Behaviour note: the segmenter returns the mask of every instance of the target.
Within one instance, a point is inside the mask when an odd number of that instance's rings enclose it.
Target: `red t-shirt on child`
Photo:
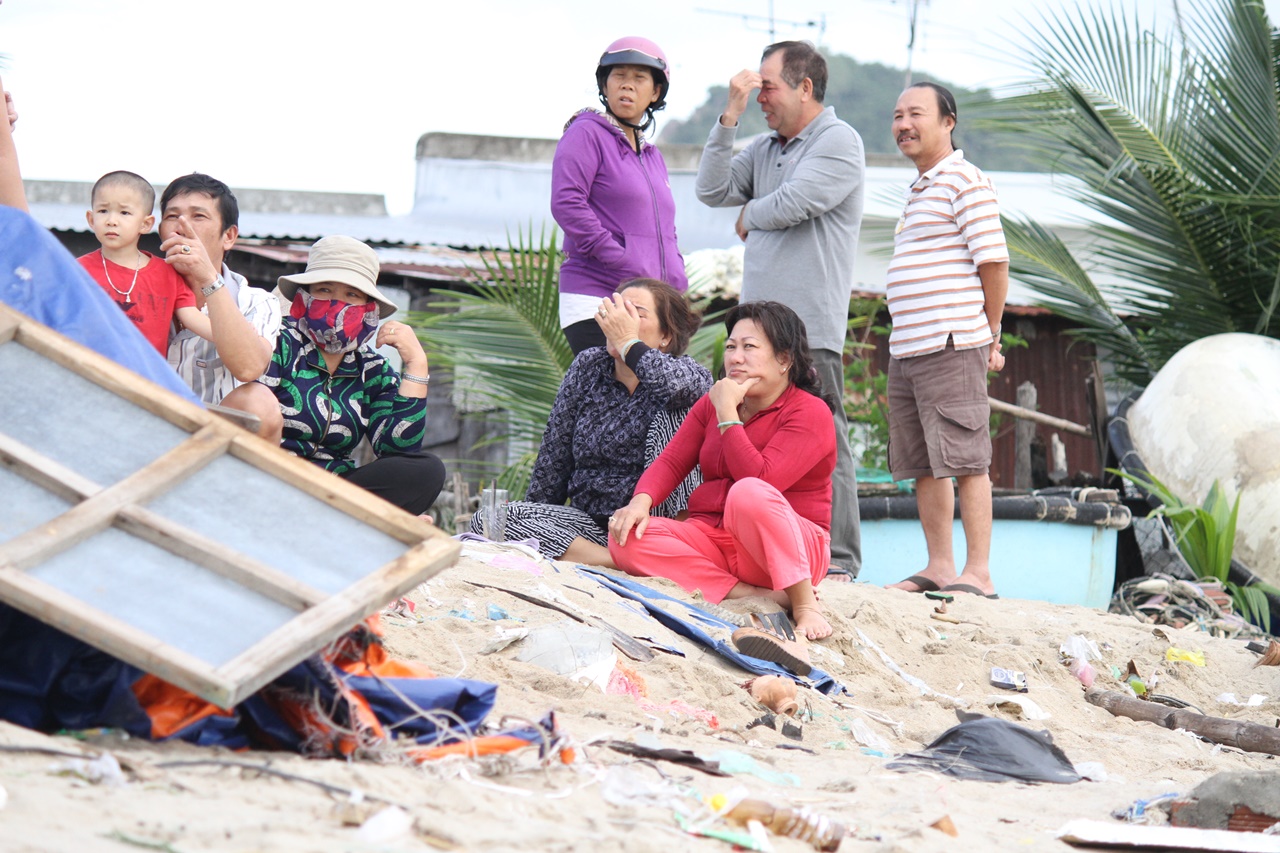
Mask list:
[[[171,266],[147,252],[141,252],[148,260],[146,266],[138,270],[136,285],[132,287],[135,271],[103,258],[101,249],[77,258],[79,262],[111,298],[117,303],[143,334],[162,355],[167,357],[169,336],[176,310],[183,307],[195,306],[194,294],[183,279]]]

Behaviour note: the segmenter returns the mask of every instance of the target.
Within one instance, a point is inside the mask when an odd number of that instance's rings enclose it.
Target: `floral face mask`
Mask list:
[[[296,321],[298,329],[324,351],[333,354],[349,352],[371,340],[379,325],[378,304],[372,301],[364,304],[352,304],[337,300],[313,298],[309,292],[300,288],[295,295],[290,314]]]

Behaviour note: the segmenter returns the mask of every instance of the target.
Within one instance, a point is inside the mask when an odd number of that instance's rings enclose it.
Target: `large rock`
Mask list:
[[[1165,365],[1130,410],[1130,431],[1135,447],[1150,472],[1184,501],[1202,503],[1213,482],[1217,479],[1231,500],[1242,494],[1234,555],[1271,584],[1280,585],[1280,456],[1280,340],[1247,334],[1223,334],[1202,339],[1185,347]]]

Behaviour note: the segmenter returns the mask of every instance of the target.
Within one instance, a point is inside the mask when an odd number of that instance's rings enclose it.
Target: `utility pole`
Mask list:
[[[777,42],[777,28],[779,24],[795,28],[817,29],[818,33],[816,44],[821,47],[826,27],[826,12],[820,14],[816,20],[799,21],[789,20],[776,20],[774,12],[774,0],[768,0],[767,6],[768,12],[765,16],[717,9],[697,8],[698,13],[729,16],[739,18],[749,30],[767,32],[770,44]],[[764,23],[763,30],[757,25]]]
[[[916,39],[919,10],[922,0],[906,0],[908,7],[909,36],[907,46],[907,58],[905,75],[904,88],[909,88],[913,81],[913,57]]]

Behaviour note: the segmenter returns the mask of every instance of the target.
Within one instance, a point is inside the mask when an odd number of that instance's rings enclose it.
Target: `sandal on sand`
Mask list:
[[[807,676],[812,670],[808,652],[801,640],[789,640],[757,628],[744,627],[732,632],[732,642],[739,651],[748,656],[775,663],[801,676]]]
[[[919,588],[915,590],[903,590],[901,591],[912,593],[934,592],[939,591],[940,587],[937,583],[926,577],[921,575],[913,575],[898,583],[913,583]]]
[[[941,592],[956,592],[979,596],[989,599],[999,599],[999,595],[994,593],[989,595],[985,593],[978,587],[964,583],[954,583],[942,588]]]

